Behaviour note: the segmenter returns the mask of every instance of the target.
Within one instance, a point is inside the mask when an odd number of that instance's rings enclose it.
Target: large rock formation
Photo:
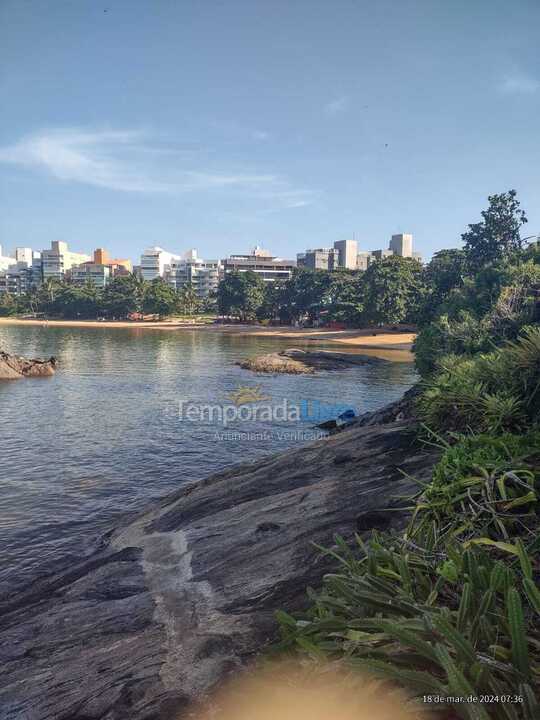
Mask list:
[[[190,484],[146,512],[113,529],[97,543],[92,555],[0,603],[0,717],[4,720],[167,720],[182,716],[191,702],[201,697],[225,675],[238,668],[276,636],[275,609],[296,609],[305,602],[305,586],[318,584],[330,561],[320,559],[312,542],[329,545],[337,532],[346,538],[374,527],[387,528],[403,522],[403,513],[384,511],[398,502],[395,498],[417,489],[401,471],[426,481],[437,456],[416,445],[408,420],[384,425],[355,427],[307,446],[219,473],[204,481]]]
[[[311,374],[321,370],[343,370],[353,365],[375,364],[386,361],[380,359],[358,354],[320,350],[321,351],[308,351],[294,348],[252,357],[235,363],[244,369],[262,373]]]
[[[13,379],[17,379],[23,377],[27,377],[50,376],[54,374],[56,369],[56,359],[52,357],[47,360],[33,359],[27,359],[0,351],[0,380]]]

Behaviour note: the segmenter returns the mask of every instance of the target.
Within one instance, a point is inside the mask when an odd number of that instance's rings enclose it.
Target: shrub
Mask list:
[[[463,432],[469,428],[477,432],[500,432],[520,430],[538,422],[540,406],[540,327],[524,328],[522,335],[514,342],[507,343],[503,348],[471,358],[466,356],[447,356],[439,362],[438,373],[424,381],[424,389],[418,401],[419,415],[426,425],[436,431],[449,431],[456,430]]]
[[[416,367],[422,376],[429,376],[437,367],[443,357],[450,354],[471,356],[476,353],[490,350],[493,346],[490,331],[490,326],[486,320],[479,320],[469,313],[464,311],[459,313],[458,319],[453,321],[446,315],[422,328],[417,337],[414,344],[415,359]]]
[[[358,536],[355,547],[349,547],[338,537],[336,549],[322,550],[337,559],[338,570],[324,577],[321,592],[308,591],[312,606],[300,617],[278,613],[282,636],[280,651],[298,651],[340,662],[398,683],[418,699],[432,694],[447,698],[444,708],[467,720],[532,720],[540,715],[537,694],[540,689],[540,624],[539,551],[536,490],[539,473],[540,432],[522,436],[459,438],[455,445],[447,448],[433,473],[432,482],[420,492],[410,524],[401,536],[374,533],[366,544]],[[493,702],[460,702],[459,697],[493,698]]]

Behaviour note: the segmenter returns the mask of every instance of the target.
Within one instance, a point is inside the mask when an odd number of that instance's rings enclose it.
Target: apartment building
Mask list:
[[[17,261],[16,258],[8,256],[3,254],[3,249],[0,244],[0,271],[7,270],[10,266],[15,265]]]
[[[72,267],[68,274],[74,283],[83,284],[90,281],[96,286],[103,288],[109,283],[112,278],[118,275],[124,275],[132,272],[133,268],[131,261],[126,259],[121,259],[111,258],[107,250],[98,247],[93,254],[93,260]]]
[[[389,249],[393,251],[394,254],[403,257],[412,257],[412,250],[413,238],[412,234],[405,234],[401,233],[392,235],[390,240]]]
[[[205,260],[197,256],[197,251],[193,249],[186,252],[180,260],[174,260],[166,269],[164,275],[164,279],[176,289],[178,290],[187,285],[192,285],[197,295],[202,298],[206,297],[217,290],[220,281],[223,275],[223,268],[220,260]]]
[[[39,252],[34,251],[30,248],[16,247],[14,257],[6,256],[1,256],[1,247],[0,250],[0,293],[5,292],[15,295],[20,295],[29,291],[32,287],[40,284],[41,280],[41,258]]]
[[[50,250],[43,250],[41,254],[42,276],[44,281],[51,279],[61,280],[65,278],[67,272],[74,266],[91,261],[91,256],[83,253],[78,253],[70,251],[66,242],[60,241],[52,241]]]
[[[288,260],[273,256],[267,251],[257,246],[253,249],[251,253],[246,255],[232,255],[228,258],[222,260],[223,267],[225,275],[232,272],[244,272],[251,271],[257,274],[266,282],[274,282],[278,280],[284,280],[289,279],[297,263],[292,260]]]
[[[355,270],[357,266],[358,244],[356,240],[342,240],[334,242],[334,248],[338,253],[338,267],[344,269]]]
[[[88,282],[93,283],[96,287],[103,288],[109,283],[113,275],[109,266],[99,263],[91,262],[87,262],[82,264],[72,267],[70,271],[70,277],[72,281],[77,284],[84,284]]]
[[[333,270],[337,268],[339,264],[339,250],[332,248],[318,248],[316,249],[308,249],[303,253],[297,254],[297,266],[313,270]]]
[[[174,262],[180,262],[182,257],[169,252],[158,246],[154,246],[146,249],[141,256],[140,267],[141,277],[145,280],[151,281],[159,277],[163,278],[168,267]]]

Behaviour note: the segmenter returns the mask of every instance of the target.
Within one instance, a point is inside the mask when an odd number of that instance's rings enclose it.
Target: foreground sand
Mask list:
[[[415,336],[415,332],[394,330],[389,328],[342,330],[282,327],[264,327],[259,325],[219,324],[174,319],[162,321],[86,321],[56,320],[31,320],[11,318],[0,318],[0,325],[34,325],[46,327],[113,328],[179,330],[192,330],[283,339],[293,339],[299,343],[320,344],[337,343],[349,347],[352,353],[361,349],[363,353],[400,361],[409,362],[412,358],[412,346]]]

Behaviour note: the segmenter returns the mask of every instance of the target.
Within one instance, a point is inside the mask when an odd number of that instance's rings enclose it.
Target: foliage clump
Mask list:
[[[320,550],[335,559],[337,569],[324,577],[320,591],[309,590],[310,608],[299,617],[278,613],[282,636],[280,651],[306,653],[367,671],[404,687],[415,699],[444,698],[444,703],[432,705],[447,720],[537,720],[540,716],[540,354],[540,245],[524,248],[519,232],[526,219],[513,191],[489,197],[490,206],[463,236],[464,249],[439,252],[427,267],[426,294],[418,316],[421,327],[415,345],[417,367],[422,376],[417,406],[420,438],[439,447],[442,453],[429,481],[413,496],[409,526],[400,534],[373,532],[367,541],[357,536],[353,548],[337,537],[335,548]]]

